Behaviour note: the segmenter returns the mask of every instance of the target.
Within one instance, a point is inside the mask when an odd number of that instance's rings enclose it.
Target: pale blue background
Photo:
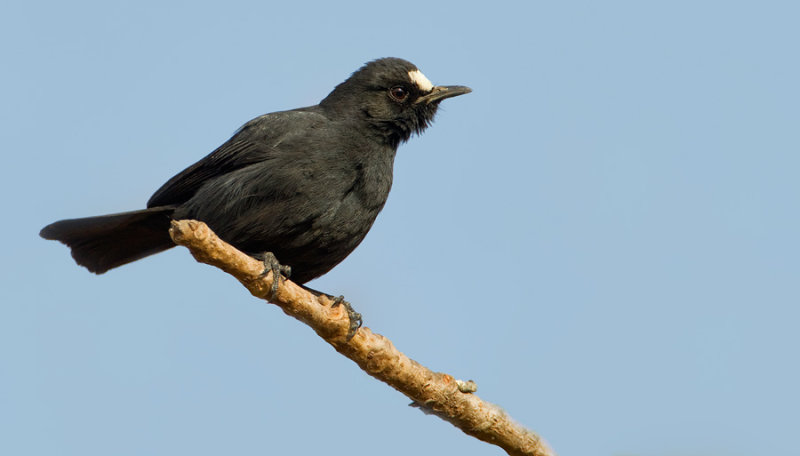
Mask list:
[[[53,220],[140,208],[161,183],[220,144],[242,123],[262,113],[314,104],[368,59],[395,55],[414,61],[434,83],[471,85],[473,94],[445,102],[433,128],[398,151],[392,196],[365,243],[346,261],[312,286],[350,299],[372,327],[425,365],[477,383],[482,398],[502,405],[517,420],[544,436],[563,455],[798,455],[800,275],[800,128],[800,8],[796,2],[405,2],[15,2],[0,11],[3,256],[0,273],[0,455],[29,455],[502,454],[501,450],[465,436],[450,425],[406,406],[410,400],[361,372],[302,325],[251,296],[230,277],[177,249],[97,277],[74,265],[64,246],[37,238],[38,229]]]

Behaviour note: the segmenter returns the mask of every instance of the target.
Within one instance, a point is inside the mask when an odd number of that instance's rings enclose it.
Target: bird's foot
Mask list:
[[[345,301],[343,296],[337,296],[333,301],[331,307],[336,307],[340,305],[343,305],[348,315],[350,323],[348,333],[346,338],[348,342],[352,339],[356,332],[362,325],[362,315],[354,310],[351,304],[347,301]]]
[[[288,279],[291,275],[291,267],[287,265],[281,265],[278,261],[275,255],[271,252],[265,252],[254,256],[263,262],[265,268],[259,276],[259,278],[263,278],[271,272],[273,275],[273,279],[271,287],[267,297],[270,301],[275,295],[277,293],[280,281]]]
[[[352,306],[349,302],[345,301],[343,296],[335,297],[303,285],[300,286],[318,297],[323,296],[332,301],[331,307],[336,307],[340,305],[343,305],[347,313],[350,322],[347,337],[347,341],[351,340],[357,331],[362,325],[362,315],[354,310]]]

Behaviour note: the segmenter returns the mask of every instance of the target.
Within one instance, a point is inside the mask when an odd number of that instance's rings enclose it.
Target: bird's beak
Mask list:
[[[434,86],[428,94],[421,97],[417,100],[417,103],[423,103],[428,104],[440,102],[441,100],[469,93],[473,90],[468,87],[464,86]]]

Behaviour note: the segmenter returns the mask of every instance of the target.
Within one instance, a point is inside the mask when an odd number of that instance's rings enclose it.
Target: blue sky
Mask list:
[[[467,437],[448,424],[409,407],[407,398],[364,374],[299,323],[246,293],[233,279],[175,249],[97,277],[76,266],[63,246],[37,238],[38,229],[54,220],[140,208],[165,180],[217,147],[244,122],[263,113],[314,104],[365,61],[389,55],[411,59],[434,83],[470,85],[474,93],[445,102],[433,127],[398,150],[392,195],[366,241],[343,263],[311,286],[349,299],[371,327],[425,366],[478,382],[480,396],[505,408],[514,418],[544,436],[561,455],[713,455],[796,454],[799,417],[800,189],[798,6],[793,2],[439,2],[54,2],[6,4],[0,17],[2,141],[6,166],[0,185],[4,210],[0,303],[0,453],[18,455],[327,454],[501,454],[501,450]]]

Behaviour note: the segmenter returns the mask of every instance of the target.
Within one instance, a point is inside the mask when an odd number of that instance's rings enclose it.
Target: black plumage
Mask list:
[[[170,219],[195,219],[204,221],[222,238],[239,249],[253,255],[271,251],[282,264],[291,266],[293,281],[304,283],[327,272],[345,258],[364,238],[386,201],[392,182],[393,162],[398,145],[426,128],[432,121],[441,100],[470,92],[463,86],[433,87],[411,62],[395,58],[386,58],[369,62],[333,90],[319,105],[263,115],[247,123],[220,147],[164,184],[148,201],[147,209],[117,214],[59,221],[44,228],[40,233],[43,238],[58,240],[69,246],[77,263],[98,274],[174,246],[168,234]]]

